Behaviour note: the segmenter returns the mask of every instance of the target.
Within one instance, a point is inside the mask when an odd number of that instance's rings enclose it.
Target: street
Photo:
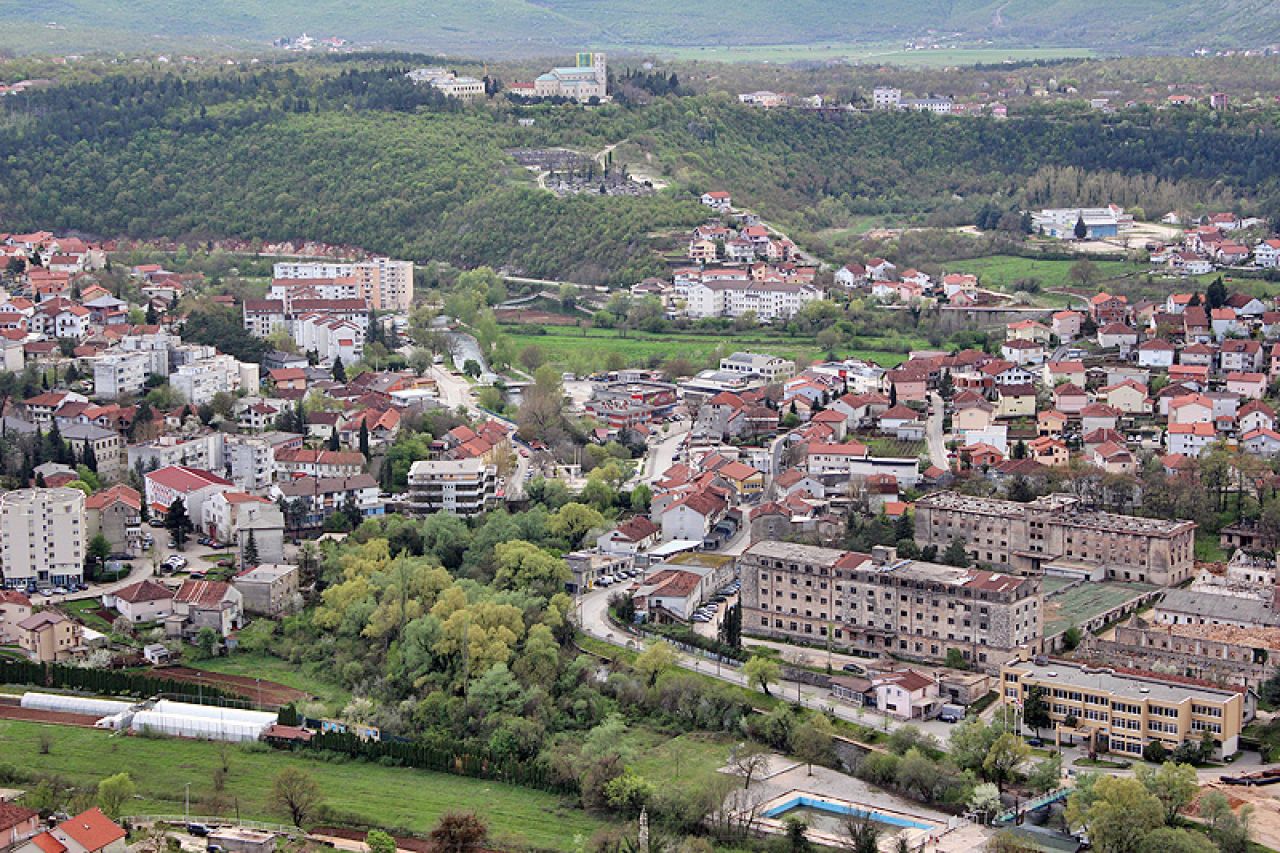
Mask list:
[[[896,729],[907,722],[883,714],[872,708],[857,707],[832,697],[827,690],[790,681],[783,681],[770,688],[772,694],[809,708],[832,714],[840,719],[885,731]],[[624,632],[612,625],[608,617],[608,600],[612,590],[607,588],[590,591],[577,599],[579,626],[588,635],[623,648],[641,649],[649,642],[639,636]],[[745,677],[738,668],[677,651],[677,662],[681,667],[743,687],[748,687]],[[948,741],[952,727],[937,720],[911,722],[918,728],[935,736],[944,747]]]
[[[950,469],[943,429],[945,410],[945,403],[940,395],[935,391],[929,393],[929,412],[926,428],[926,437],[931,466],[932,465],[945,471]]]

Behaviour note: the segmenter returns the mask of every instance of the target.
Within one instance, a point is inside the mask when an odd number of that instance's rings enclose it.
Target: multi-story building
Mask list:
[[[243,598],[243,608],[246,613],[274,617],[293,609],[299,590],[299,569],[294,565],[265,563],[237,575],[232,581],[233,587],[239,591]]]
[[[285,262],[274,264],[272,297],[284,299],[284,290],[276,297],[276,286],[284,284],[284,280],[304,279],[313,284],[336,279],[350,280],[356,286],[353,296],[365,299],[374,310],[407,311],[412,305],[414,286],[414,265],[412,261],[397,260],[382,257],[354,263],[301,262]],[[336,296],[327,298],[346,298]]]
[[[670,415],[678,401],[675,384],[652,381],[631,381],[627,382],[611,382],[594,386],[592,399],[586,403],[586,410],[601,421],[616,429],[623,429],[637,425],[654,423]]]
[[[249,492],[262,492],[274,483],[276,471],[275,456],[278,444],[266,435],[227,435],[224,440],[224,457],[229,478],[240,488]],[[302,436],[295,436],[297,442],[291,441],[283,446],[301,448]]]
[[[1039,579],[897,558],[894,548],[877,548],[874,556],[801,544],[767,541],[754,544],[740,558],[744,631],[775,636],[830,643],[835,647],[874,654],[890,654],[940,660],[953,648],[979,667],[995,666],[1007,651],[1037,643],[1042,627],[1042,597]]]
[[[290,524],[305,529],[319,529],[328,517],[349,507],[355,507],[362,517],[375,517],[385,514],[386,501],[381,498],[377,480],[370,474],[360,474],[353,477],[316,478],[309,476],[301,476],[281,483],[272,489],[273,499],[282,498],[291,505],[300,501],[303,509],[296,520],[290,519]]]
[[[1107,578],[1172,586],[1189,579],[1194,568],[1194,522],[1120,515],[1083,509],[1078,498],[1062,494],[1044,496],[1028,503],[965,496],[954,492],[938,492],[924,496],[915,503],[915,534],[918,543],[944,548],[954,541],[962,541],[974,561],[1033,575],[1050,566],[1080,569],[1105,568]]]
[[[416,513],[427,514],[442,511],[460,515],[473,515],[483,511],[495,500],[497,468],[480,458],[457,460],[420,460],[413,463],[408,474],[409,510]]]
[[[534,95],[538,97],[560,97],[583,101],[593,98],[602,99],[606,96],[607,86],[607,73],[606,54],[599,52],[585,52],[576,54],[575,66],[554,68],[534,79]]]
[[[283,560],[284,517],[278,506],[268,498],[229,490],[210,495],[201,508],[200,529],[208,535],[220,541],[234,544],[240,551],[242,564],[277,563]],[[247,560],[244,553],[251,538],[258,555],[256,560]]]
[[[721,359],[719,369],[723,371],[757,375],[763,378],[769,383],[778,383],[790,378],[795,374],[796,366],[794,361],[770,355],[746,352],[736,352]]]
[[[897,110],[901,108],[902,102],[902,93],[900,89],[888,87],[876,87],[873,91],[873,108],[879,110]]]
[[[170,466],[148,472],[144,477],[146,499],[153,515],[164,517],[175,500],[181,498],[188,517],[194,527],[198,527],[203,521],[203,504],[214,495],[235,489],[233,483],[206,470],[180,466]]]
[[[242,388],[255,390],[259,384],[259,364],[240,362],[230,355],[219,354],[179,366],[169,377],[170,386],[181,393],[186,402],[196,406],[211,402],[215,394],[222,392],[234,393]]]
[[[1153,675],[1129,675],[1107,668],[1086,667],[1079,664],[1040,657],[1031,660],[1024,651],[1004,665],[1001,672],[1001,699],[1007,706],[1022,707],[1033,689],[1041,689],[1058,739],[1065,734],[1084,739],[1094,738],[1095,743],[1114,752],[1137,756],[1150,741],[1159,741],[1170,751],[1185,741],[1199,742],[1206,731],[1212,734],[1219,756],[1230,755],[1237,751],[1239,737],[1249,711],[1244,694],[1233,690],[1212,688],[1187,680],[1166,679]],[[1075,726],[1067,726],[1068,720],[1075,720]]]
[[[140,546],[141,532],[141,495],[131,487],[121,484],[98,492],[88,497],[85,502],[86,516],[86,537],[91,539],[100,533],[110,543],[114,552],[137,552]]]
[[[96,471],[103,480],[113,482],[122,479],[125,474],[125,448],[120,434],[114,430],[92,424],[74,423],[61,428],[61,436],[75,452],[77,459],[84,460],[88,448],[92,447],[92,455],[96,465]]]
[[[691,318],[724,317],[741,317],[750,313],[763,322],[789,319],[807,304],[822,297],[822,290],[810,284],[775,281],[768,282],[743,279],[732,280],[704,281],[690,285],[688,289],[686,311]]]
[[[140,394],[144,390],[146,381],[152,370],[152,358],[149,352],[116,352],[101,356],[93,360],[94,393],[97,397],[114,400],[126,395]]]
[[[0,559],[3,565],[4,585],[10,588],[63,586],[82,583],[86,544],[85,494],[77,489],[67,488],[37,489],[18,490],[0,494]]]
[[[275,460],[277,469],[282,476],[345,477],[355,477],[363,471],[365,463],[364,455],[357,451],[341,451],[281,448],[276,451]]]
[[[131,445],[127,449],[129,466],[150,469],[178,466],[211,470],[221,470],[224,465],[225,434],[220,432],[211,432],[201,435],[186,437],[166,434],[148,443]]]
[[[67,660],[75,656],[83,647],[83,629],[79,624],[62,613],[54,611],[45,611],[31,615],[17,624],[18,641],[20,647],[33,662],[47,663]]]

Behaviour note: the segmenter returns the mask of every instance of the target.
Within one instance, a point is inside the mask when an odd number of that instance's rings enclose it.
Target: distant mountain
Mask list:
[[[338,36],[369,46],[501,55],[539,55],[595,46],[689,46],[816,43],[871,43],[929,37],[972,43],[990,39],[1000,45],[1088,47],[1114,51],[1173,50],[1188,52],[1197,47],[1251,47],[1280,42],[1280,4],[1270,0],[1109,0],[752,0],[456,0],[142,0],[11,0],[0,5],[0,46],[16,51],[152,49],[161,45],[199,44],[244,47],[306,32],[315,37]]]

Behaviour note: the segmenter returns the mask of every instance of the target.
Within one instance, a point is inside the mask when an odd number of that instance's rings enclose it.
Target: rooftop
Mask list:
[[[1033,661],[1011,662],[1008,666],[1039,682],[1074,686],[1107,693],[1133,701],[1152,701],[1176,704],[1196,698],[1224,702],[1236,695],[1234,691],[1222,690],[1163,680],[1153,676],[1121,675],[1110,669],[1087,667],[1061,660],[1048,660],[1042,665]]]

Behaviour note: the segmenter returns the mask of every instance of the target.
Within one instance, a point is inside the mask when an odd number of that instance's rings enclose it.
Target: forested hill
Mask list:
[[[974,42],[991,38],[996,44],[1082,47],[1125,50],[1163,49],[1184,52],[1199,46],[1259,46],[1280,41],[1280,5],[1268,0],[1218,0],[1208,6],[1196,0],[899,0],[887,3],[876,0],[741,0],[728,8],[721,0],[310,0],[210,0],[194,4],[183,0],[13,0],[0,5],[0,46],[19,51],[54,49],[138,49],[160,44],[199,41],[210,46],[242,46],[307,32],[315,36],[337,35],[367,45],[435,50],[482,51],[487,55],[542,55],[599,46],[659,46],[881,42],[917,37]]]
[[[838,114],[750,109],[725,96],[665,97],[645,106],[516,106],[503,99],[467,107],[403,80],[403,67],[354,68],[321,61],[283,70],[230,70],[191,78],[111,76],[0,99],[0,221],[6,229],[77,229],[104,236],[322,240],[425,261],[442,259],[467,268],[485,264],[540,277],[625,285],[667,269],[656,249],[670,249],[707,211],[694,200],[701,191],[720,186],[803,238],[875,214],[898,219],[948,215],[953,225],[972,221],[977,207],[1108,202],[1168,209],[1233,206],[1280,216],[1280,131],[1268,112],[1132,111],[1112,116],[1066,109],[1007,121],[914,114]],[[565,146],[591,153],[625,140],[613,157],[675,176],[676,186],[651,197],[583,195],[562,199],[537,188],[506,153],[509,148]]]

